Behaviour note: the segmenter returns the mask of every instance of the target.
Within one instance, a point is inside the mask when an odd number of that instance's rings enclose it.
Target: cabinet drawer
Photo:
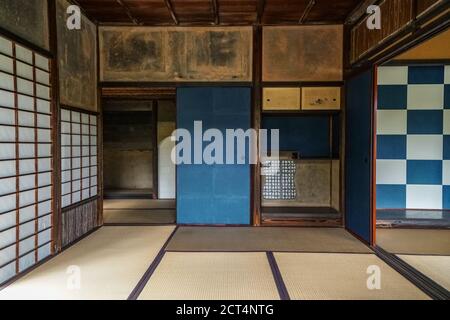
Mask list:
[[[302,110],[340,110],[341,106],[341,87],[302,87]]]
[[[300,88],[263,88],[263,110],[300,110]]]

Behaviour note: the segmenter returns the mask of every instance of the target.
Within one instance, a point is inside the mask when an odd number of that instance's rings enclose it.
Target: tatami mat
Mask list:
[[[114,199],[115,200],[104,200],[103,204],[104,210],[131,209],[175,209],[176,205],[174,200],[161,200],[139,199],[122,199],[118,200]]]
[[[316,253],[276,253],[275,257],[285,284],[291,298],[297,300],[361,300],[384,299],[388,300],[399,299],[409,299],[413,300],[424,299],[430,299],[424,293],[408,281],[373,254],[350,254]],[[367,271],[370,266],[376,266],[380,268],[381,290],[368,290],[367,282],[370,276]]]
[[[265,253],[178,253],[170,252],[166,254],[139,297],[140,300],[246,300],[271,300],[280,299],[267,257]]]
[[[400,254],[412,254],[435,255],[450,255],[450,230],[413,229],[387,229],[377,228],[376,241],[378,246],[391,253]]]
[[[160,210],[154,209],[156,210],[145,211],[147,210],[104,210],[104,224],[126,224],[128,223],[133,224],[172,224],[176,222],[176,214],[174,209],[173,211],[167,210]]]
[[[285,252],[289,251],[302,252],[334,252],[365,253],[372,252],[369,248],[346,231],[340,228],[287,228],[265,227],[261,228],[233,227],[180,227],[168,245],[167,250],[172,251],[236,251],[241,252],[272,251]]]
[[[50,299],[54,300],[67,299],[126,299],[135,287],[174,229],[171,225],[160,227],[104,227],[100,229],[0,292],[0,299]],[[79,271],[80,286],[77,290],[77,271]]]
[[[414,268],[428,277],[437,283],[441,286],[450,291],[450,256],[435,256],[413,255],[399,255],[397,256],[410,265]]]

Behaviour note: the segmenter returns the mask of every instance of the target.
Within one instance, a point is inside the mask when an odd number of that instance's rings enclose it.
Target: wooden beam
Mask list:
[[[175,25],[178,25],[179,23],[179,21],[176,15],[171,2],[170,0],[164,0],[166,5],[173,20]]]
[[[130,19],[134,24],[139,25],[139,21],[133,16],[130,10],[126,4],[121,0],[116,0],[117,3],[121,6],[122,6],[126,13]]]
[[[365,0],[360,4],[349,14],[345,20],[345,24],[353,24],[355,23],[367,14],[367,9],[369,6],[374,4],[378,2],[378,0]]]
[[[213,13],[214,17],[214,24],[216,25],[220,24],[219,7],[217,0],[211,0],[212,4]]]
[[[300,19],[299,20],[299,24],[303,24],[306,21],[309,14],[312,9],[315,5],[316,4],[316,0],[310,0],[310,1],[305,9],[305,10],[302,15]]]
[[[257,23],[259,26],[262,22],[262,17],[263,19],[266,3],[266,1],[264,0],[259,0],[257,6]]]

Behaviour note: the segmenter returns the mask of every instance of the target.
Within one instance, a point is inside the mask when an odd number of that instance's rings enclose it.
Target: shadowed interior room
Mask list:
[[[450,279],[450,2],[439,0],[0,0],[0,300],[449,300]],[[68,275],[75,275],[75,282],[68,285]]]

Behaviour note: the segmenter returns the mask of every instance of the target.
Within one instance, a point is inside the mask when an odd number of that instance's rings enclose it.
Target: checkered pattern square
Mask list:
[[[450,209],[450,66],[430,64],[428,65],[394,66],[383,66],[378,69],[377,147],[377,209]]]

